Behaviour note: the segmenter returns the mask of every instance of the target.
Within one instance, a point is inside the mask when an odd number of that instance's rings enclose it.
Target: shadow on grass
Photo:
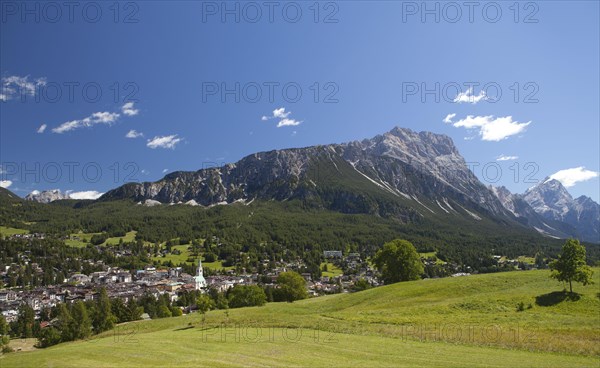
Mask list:
[[[557,292],[553,292],[546,294],[536,296],[536,304],[539,306],[553,306],[558,304],[566,300],[577,301],[582,297],[576,293],[570,293],[566,291],[563,291]]]
[[[182,331],[195,328],[195,326],[191,325],[193,326],[188,326],[180,328],[175,329],[174,331]]]

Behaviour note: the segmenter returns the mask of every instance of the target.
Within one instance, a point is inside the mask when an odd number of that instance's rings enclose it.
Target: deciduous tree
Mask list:
[[[384,244],[383,248],[378,251],[374,257],[373,261],[380,272],[385,283],[389,284],[403,281],[416,280],[420,278],[424,271],[424,267],[419,255],[412,243],[405,240],[397,239]]]
[[[306,288],[306,281],[301,275],[292,271],[280,273],[277,279],[277,289],[273,290],[273,296],[275,301],[282,301],[293,302],[293,301],[307,298],[308,294]]]
[[[234,308],[253,306],[263,306],[266,302],[266,295],[264,291],[260,286],[254,285],[237,285],[232,289],[231,289],[228,297],[229,301],[229,307]]]
[[[570,293],[573,293],[572,282],[578,282],[583,284],[584,286],[592,283],[592,278],[593,272],[591,268],[586,265],[586,251],[584,246],[576,239],[568,239],[563,246],[561,252],[557,260],[551,262],[549,266],[552,271],[550,276],[562,282],[568,282]]]

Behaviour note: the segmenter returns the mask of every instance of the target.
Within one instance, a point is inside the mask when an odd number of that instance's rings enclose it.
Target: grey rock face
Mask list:
[[[70,198],[68,194],[64,193],[57,189],[53,190],[49,190],[40,192],[38,191],[34,191],[24,197],[26,200],[35,201],[41,203],[48,203],[52,202],[56,200],[68,199]]]
[[[563,222],[572,226],[576,229],[579,236],[585,240],[595,242],[600,242],[600,205],[593,201],[591,198],[584,196],[574,199],[566,189],[559,181],[552,179],[546,179],[541,183],[524,193],[523,198],[536,212],[545,218]]]
[[[461,206],[500,216],[509,214],[495,196],[472,173],[448,136],[425,132],[418,133],[408,129],[395,128],[389,132],[369,139],[341,144],[279,150],[252,154],[233,164],[191,172],[173,172],[157,182],[130,183],[106,193],[101,200],[129,198],[137,202],[150,199],[165,203],[174,203],[194,201],[203,206],[258,199],[271,200],[303,199],[318,200],[326,207],[345,212],[380,212],[389,205],[382,200],[375,200],[363,192],[378,192],[397,198],[409,207],[414,206],[419,213],[430,212],[445,214],[463,212],[457,210]],[[451,202],[457,202],[460,206],[452,207]],[[425,200],[429,201],[429,205],[420,204]]]

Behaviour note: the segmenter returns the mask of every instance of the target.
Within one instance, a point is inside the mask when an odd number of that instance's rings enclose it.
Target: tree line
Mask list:
[[[455,218],[456,223],[442,223],[424,220],[416,224],[402,222],[395,218],[381,217],[357,213],[343,213],[307,206],[302,200],[292,200],[285,202],[272,202],[256,201],[248,206],[239,205],[219,206],[208,209],[183,205],[171,206],[141,207],[129,201],[95,202],[70,200],[53,202],[47,205],[25,201],[4,203],[10,199],[0,197],[0,223],[19,228],[27,227],[30,231],[64,236],[81,231],[100,234],[94,239],[94,243],[101,243],[107,237],[121,236],[131,230],[137,230],[137,239],[155,244],[181,238],[190,241],[194,239],[208,239],[215,235],[231,249],[219,257],[228,265],[234,265],[237,261],[235,254],[243,253],[245,246],[259,249],[262,244],[271,243],[295,253],[303,258],[308,258],[312,251],[343,250],[350,245],[365,256],[372,256],[384,243],[400,237],[409,241],[421,252],[434,248],[444,261],[467,265],[482,272],[496,271],[490,258],[494,254],[501,254],[511,258],[523,255],[533,256],[540,251],[554,258],[560,250],[561,241],[544,238],[526,229],[485,220],[476,225]],[[600,246],[588,246],[588,257],[592,263],[600,258]],[[316,264],[311,263],[312,272],[317,272]],[[222,251],[214,249],[212,254],[218,255]]]

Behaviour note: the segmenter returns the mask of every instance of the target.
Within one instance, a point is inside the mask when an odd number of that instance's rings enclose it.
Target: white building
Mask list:
[[[199,260],[196,276],[194,276],[195,286],[195,290],[199,290],[203,289],[207,287],[207,283],[203,275],[203,270],[201,262],[201,260]]]

